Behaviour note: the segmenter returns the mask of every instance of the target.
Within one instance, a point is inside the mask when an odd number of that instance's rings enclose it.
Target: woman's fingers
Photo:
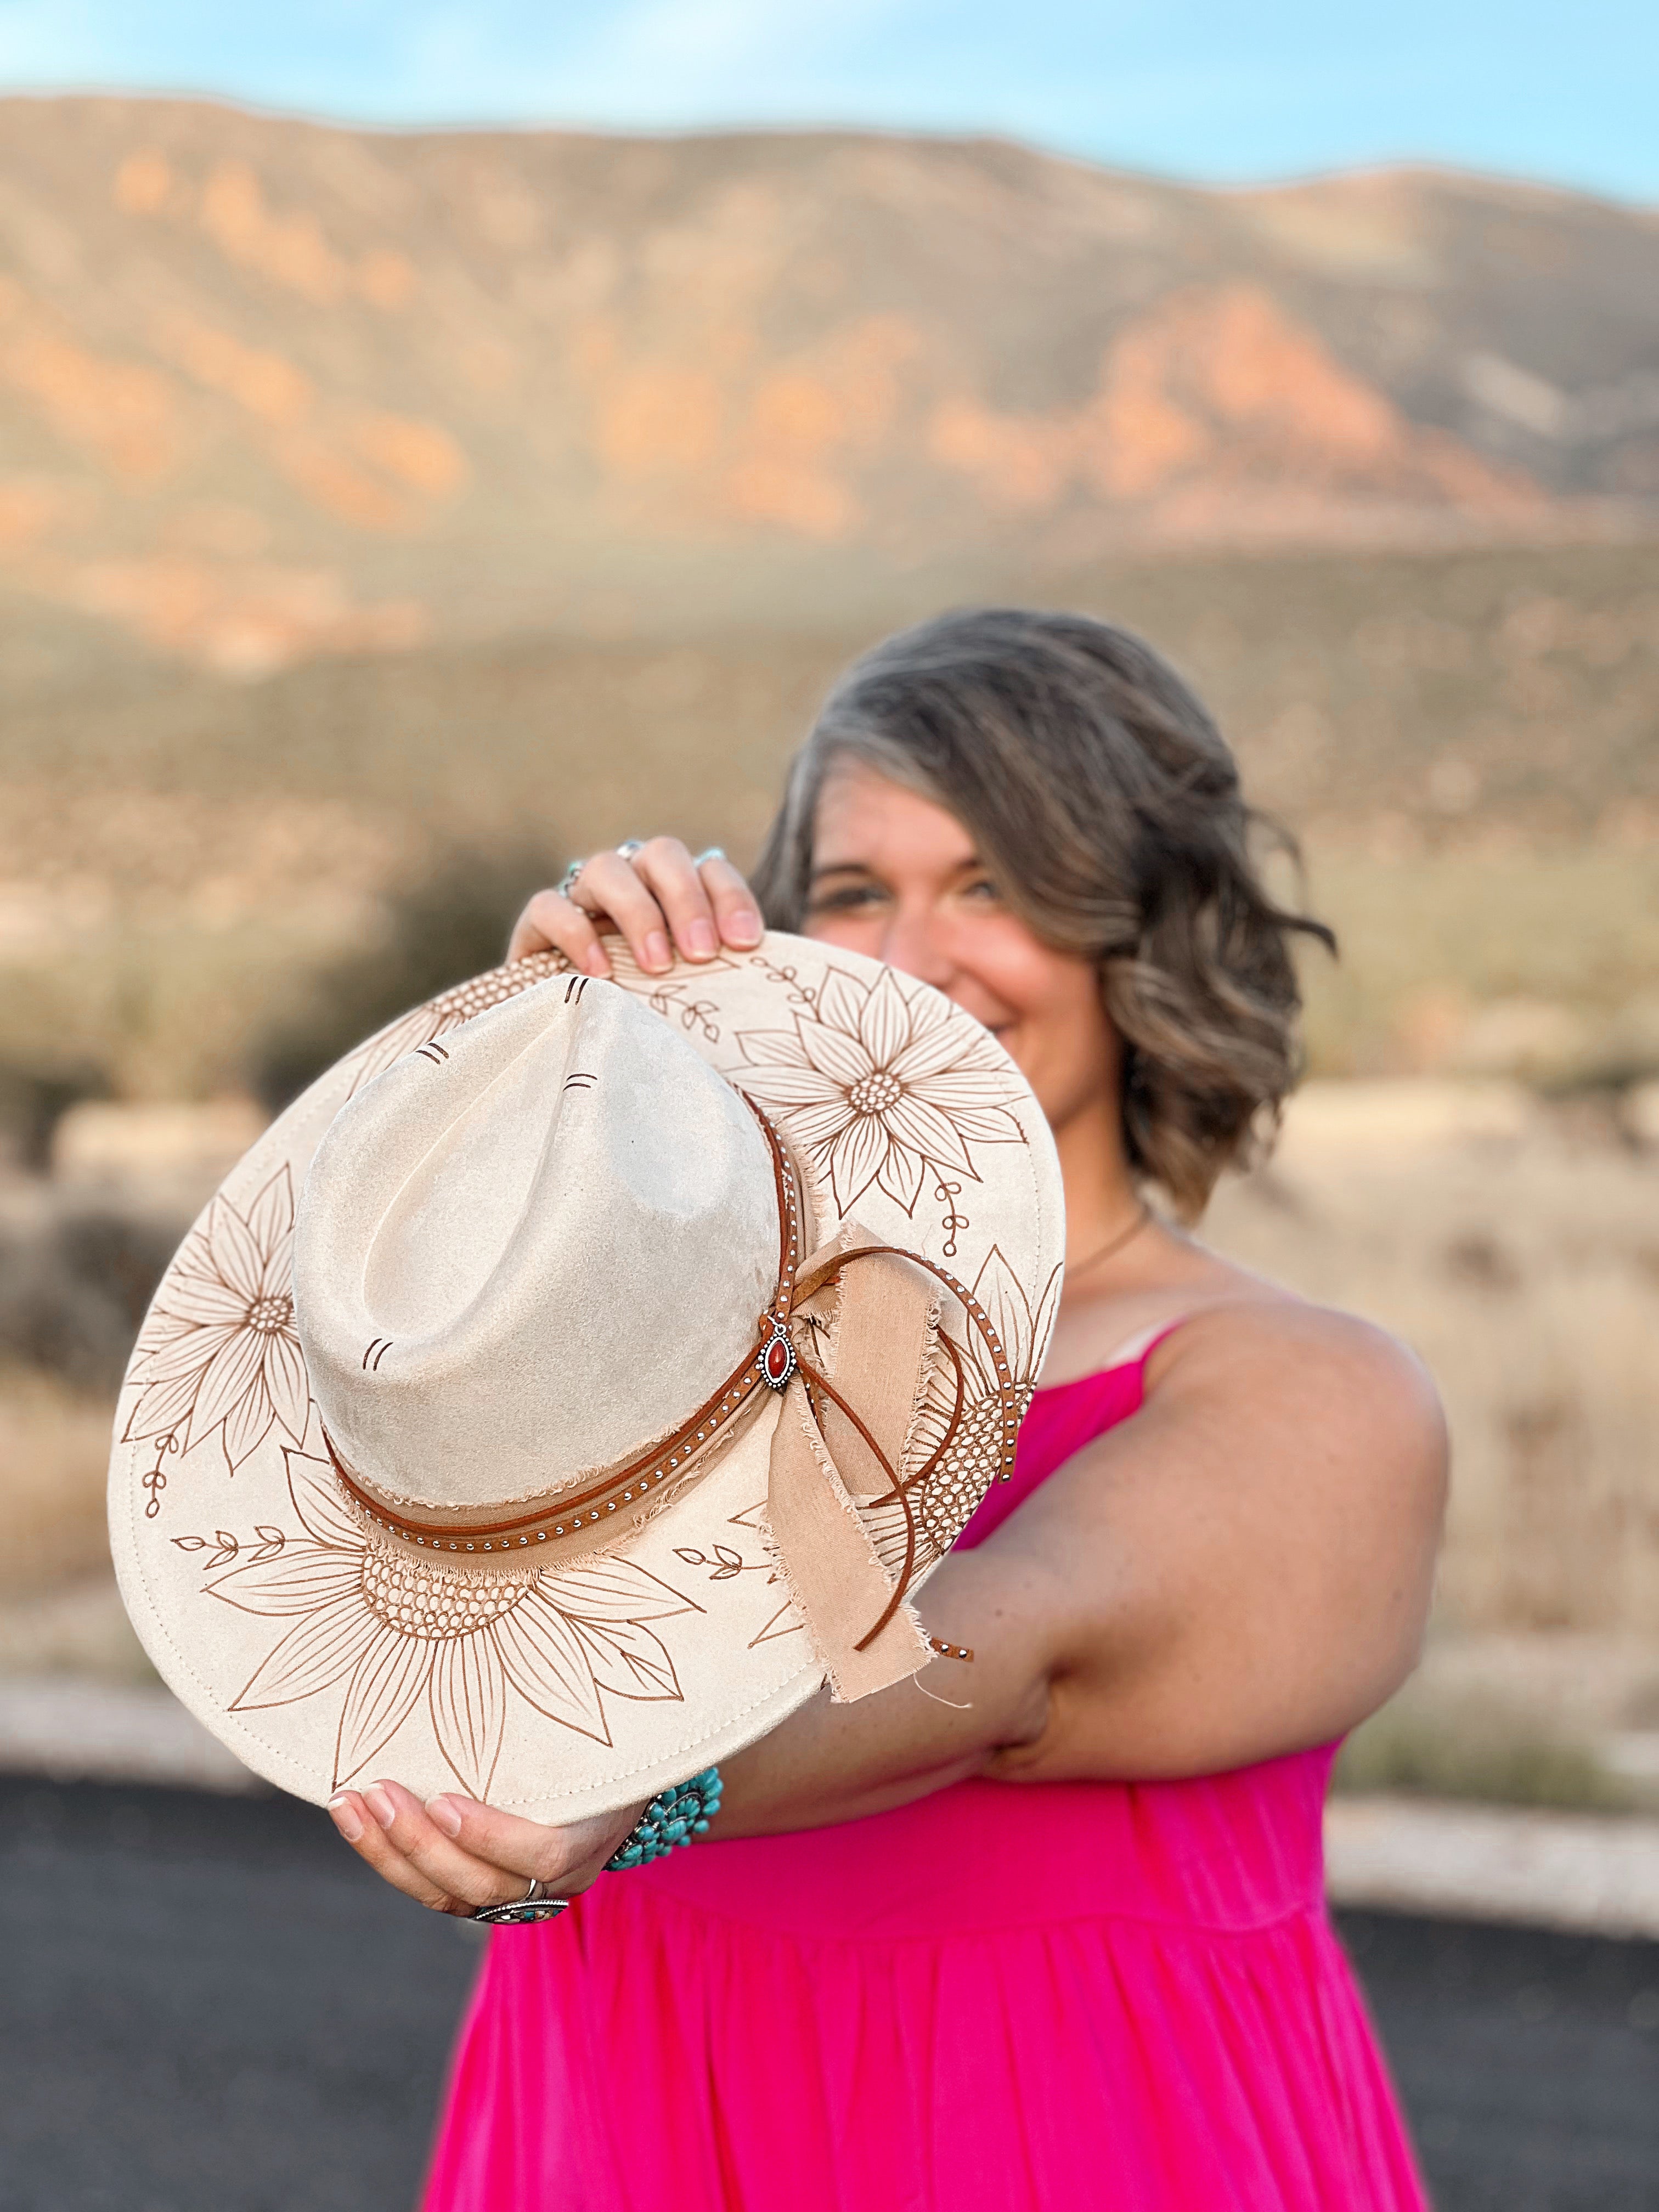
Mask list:
[[[511,1866],[495,1865],[458,1845],[434,1826],[417,1796],[398,1784],[383,1779],[356,1793],[365,1816],[362,1838],[354,1847],[394,1885],[440,1909],[463,1915],[523,1897],[529,1878]]]
[[[484,1906],[521,1899],[533,1878],[554,1895],[573,1896],[589,1887],[635,1824],[640,1808],[632,1808],[558,1828],[528,1821],[453,1794],[438,1796],[426,1807],[402,1784],[385,1779],[359,1791],[342,1791],[331,1802],[330,1811],[345,1839],[387,1881],[425,1906],[465,1917]]]
[[[340,1833],[362,1858],[393,1887],[427,1908],[460,1915],[472,1909],[420,1871],[398,1846],[366,1801],[367,1793],[341,1791],[330,1802],[329,1811]]]
[[[592,917],[606,918],[622,933],[637,964],[646,972],[660,973],[672,965],[673,956],[664,908],[635,866],[642,854],[628,860],[617,852],[599,852],[586,862],[573,888],[573,897]]]
[[[550,949],[562,953],[581,972],[607,979],[612,972],[591,914],[556,891],[549,889],[535,895],[526,906],[514,927],[507,946],[507,958],[510,963]]]
[[[759,943],[764,927],[753,895],[741,872],[722,854],[715,854],[696,864],[722,941],[733,950],[750,950]]]
[[[653,893],[680,951],[690,960],[707,960],[719,951],[720,935],[711,903],[697,866],[685,846],[678,839],[659,836],[644,844],[631,861],[635,872]]]
[[[720,854],[696,861],[680,840],[659,836],[629,855],[602,850],[583,864],[568,897],[550,890],[538,894],[525,908],[509,939],[507,958],[514,961],[546,948],[560,951],[584,973],[608,977],[612,971],[599,937],[607,922],[621,931],[637,964],[648,973],[660,973],[671,965],[675,951],[694,962],[713,958],[723,945],[741,951],[758,944],[764,925],[743,875]]]
[[[556,1827],[532,1822],[451,1791],[434,1797],[425,1808],[428,1816],[462,1850],[478,1860],[539,1880],[558,1894],[573,1894],[589,1886],[637,1822],[642,1804]]]

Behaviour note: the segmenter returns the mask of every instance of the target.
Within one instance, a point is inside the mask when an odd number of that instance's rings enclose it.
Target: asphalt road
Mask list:
[[[477,1954],[471,1932],[404,1905],[346,1854],[322,1815],[285,1798],[247,1799],[0,1778],[0,2212],[404,2212],[415,2195],[452,2029]],[[1659,2212],[1659,1947],[1372,1914],[1346,1914],[1342,1925],[1388,2045],[1441,2212]]]

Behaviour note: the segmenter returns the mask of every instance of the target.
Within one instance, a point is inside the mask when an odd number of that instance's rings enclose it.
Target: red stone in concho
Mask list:
[[[767,1346],[763,1358],[763,1371],[765,1381],[775,1389],[781,1389],[789,1380],[795,1364],[793,1348],[787,1338],[781,1334],[774,1336]]]

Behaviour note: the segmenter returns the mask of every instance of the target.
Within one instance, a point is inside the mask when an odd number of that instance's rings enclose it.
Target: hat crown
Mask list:
[[[510,1000],[386,1070],[341,1109],[318,1150],[298,1209],[295,1251],[295,1322],[322,1419],[343,1459],[389,1500],[473,1511],[558,1493],[669,1435],[749,1353],[776,1279],[779,1226],[770,1151],[738,1094],[669,1024],[611,984],[555,979]]]

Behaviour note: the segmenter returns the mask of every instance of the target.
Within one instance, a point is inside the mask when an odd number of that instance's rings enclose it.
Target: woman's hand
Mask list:
[[[740,872],[716,850],[695,860],[678,839],[657,836],[625,857],[620,851],[601,851],[585,861],[568,896],[550,889],[532,896],[513,931],[507,955],[510,962],[550,948],[562,953],[582,972],[605,979],[612,971],[599,937],[605,928],[620,931],[639,967],[648,972],[663,972],[672,964],[674,948],[692,962],[714,958],[722,946],[747,951],[758,943],[764,927],[752,895]]]
[[[435,1796],[426,1804],[400,1784],[382,1780],[362,1790],[340,1791],[330,1802],[329,1811],[343,1837],[381,1877],[422,1905],[460,1917],[472,1917],[480,1908],[520,1900],[533,1879],[554,1897],[569,1899],[592,1886],[644,1811],[644,1803],[556,1828],[526,1820],[453,1793]]]

